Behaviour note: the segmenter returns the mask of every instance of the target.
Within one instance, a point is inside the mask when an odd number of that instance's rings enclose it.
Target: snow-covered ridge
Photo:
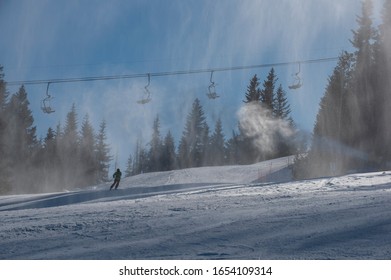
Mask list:
[[[244,166],[197,168],[179,171],[144,174],[124,179],[118,191],[108,191],[109,184],[94,187],[82,191],[34,195],[0,196],[0,259],[391,259],[390,233],[391,229],[391,172],[379,172],[301,181],[288,181],[289,171],[286,159]]]
[[[121,181],[119,189],[115,191],[107,192],[109,188],[107,184],[91,187],[83,190],[66,192],[32,195],[0,196],[0,211],[9,210],[40,208],[59,206],[98,201],[109,201],[139,198],[149,196],[203,188],[219,187],[234,184],[249,184],[257,182],[267,182],[286,181],[291,179],[291,173],[288,166],[293,162],[293,157],[286,157],[278,159],[267,161],[251,165],[240,166],[204,167],[170,171],[141,174],[136,176],[125,178]]]

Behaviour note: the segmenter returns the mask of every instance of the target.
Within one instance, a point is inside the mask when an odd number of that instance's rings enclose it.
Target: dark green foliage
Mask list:
[[[321,102],[314,130],[311,148],[306,158],[297,159],[297,170],[296,174],[300,177],[312,177],[342,174],[352,170],[369,170],[389,168],[391,160],[391,149],[389,144],[391,140],[391,131],[389,127],[391,99],[390,81],[391,75],[390,51],[391,25],[391,1],[385,0],[382,15],[383,22],[378,29],[373,26],[372,16],[373,10],[372,1],[366,0],[362,4],[362,10],[361,15],[357,17],[358,28],[353,33],[353,37],[350,41],[355,49],[353,53],[344,52],[340,57],[338,64],[335,68]]]
[[[210,139],[210,143],[208,155],[209,159],[209,165],[224,165],[226,160],[225,141],[221,119],[219,119],[216,121],[214,133],[212,135]]]
[[[9,102],[6,107],[5,113],[7,117],[7,121],[6,125],[3,145],[4,149],[4,160],[7,165],[8,166],[12,183],[12,189],[17,191],[26,190],[31,191],[35,186],[31,184],[31,182],[26,180],[30,175],[31,177],[34,168],[33,164],[33,154],[35,157],[36,147],[38,144],[36,137],[36,129],[32,115],[24,86],[21,86],[18,92],[12,95]],[[23,171],[23,175],[19,174]]]
[[[67,116],[64,130],[58,125],[55,131],[49,128],[45,137],[37,142],[36,131],[26,92],[24,86],[8,98],[6,86],[1,73],[0,80],[0,99],[2,103],[0,107],[0,128],[1,132],[0,143],[0,193],[22,193],[51,192],[71,188],[87,186],[98,183],[107,179],[108,165],[110,160],[108,147],[106,143],[105,124],[103,123],[98,135],[96,135],[87,115],[84,120],[79,134],[78,129],[76,108],[74,104]]]
[[[286,120],[290,119],[290,115],[291,111],[289,103],[287,99],[285,91],[283,89],[281,84],[280,84],[277,90],[275,96],[276,94],[273,104],[273,113],[275,117],[281,119]]]
[[[164,140],[162,150],[162,156],[161,161],[162,171],[167,171],[176,169],[176,160],[175,143],[174,139],[170,131],[169,130]]]
[[[181,168],[197,167],[202,166],[204,160],[205,152],[207,148],[208,142],[206,142],[208,139],[208,133],[209,129],[206,122],[203,109],[198,98],[194,100],[191,111],[188,115],[187,120],[185,126],[179,145],[178,163]]]
[[[236,164],[240,163],[239,142],[240,144],[239,137],[235,131],[232,131],[232,137],[226,141],[225,145],[226,149],[225,148],[226,154],[226,164],[233,165],[231,164]]]
[[[96,148],[95,132],[89,120],[88,114],[86,115],[82,124],[79,143],[80,147],[79,162],[81,175],[80,182],[78,185],[82,187],[92,185],[98,183],[98,166]]]
[[[98,133],[96,137],[96,146],[97,176],[97,181],[100,183],[106,182],[109,180],[108,175],[109,168],[111,159],[113,158],[110,156],[110,148],[108,144],[107,145],[106,126],[106,122],[103,120],[100,125]]]
[[[60,185],[70,187],[74,187],[78,184],[81,177],[82,171],[80,167],[81,162],[79,161],[80,150],[76,108],[75,104],[73,104],[70,112],[67,113],[66,120],[64,130],[62,134],[58,139],[59,145],[59,150],[60,162],[58,167],[63,170],[61,177]]]
[[[0,194],[8,192],[10,189],[10,171],[7,164],[6,159],[5,137],[7,132],[6,128],[7,120],[6,109],[8,97],[8,93],[6,89],[6,83],[4,80],[3,66],[0,66]]]
[[[149,159],[148,170],[146,171],[151,172],[160,171],[162,168],[161,164],[162,156],[162,141],[160,131],[160,121],[158,116],[154,119],[153,128],[152,138],[150,144],[149,156],[148,157]]]
[[[274,68],[271,68],[267,77],[263,84],[263,88],[261,91],[261,101],[265,108],[271,112],[271,114],[274,110],[275,100],[275,88],[277,80],[278,80],[275,74]]]
[[[226,140],[223,131],[222,123],[220,119],[216,120],[214,132],[210,135],[209,129],[202,106],[199,99],[195,99],[191,109],[187,116],[185,126],[178,145],[177,154],[175,151],[175,142],[170,132],[161,141],[159,117],[154,120],[152,138],[149,143],[150,147],[147,154],[139,141],[134,155],[129,157],[130,161],[128,164],[129,174],[135,175],[144,172],[168,170],[179,168],[185,168],[214,165],[235,164],[249,164],[261,159],[271,158],[275,156],[284,156],[292,154],[295,149],[295,143],[284,135],[273,132],[275,139],[277,150],[266,155],[261,155],[254,143],[254,139],[245,135],[241,126],[238,126],[239,134],[234,131],[231,139]],[[268,108],[268,118],[276,120],[276,124],[280,121],[290,124],[293,130],[294,125],[293,121],[290,117],[290,107],[281,84],[276,91],[275,86],[277,79],[273,68],[271,69],[267,78],[265,81],[263,91],[259,87],[259,80],[256,74],[251,78],[245,97],[244,103],[248,105],[255,104],[259,104]]]
[[[259,80],[256,74],[255,74],[251,80],[249,86],[247,87],[247,91],[245,94],[245,100],[242,102],[246,103],[257,102],[261,102],[261,92],[259,88]]]
[[[251,80],[247,90],[245,103],[239,122],[239,133],[235,141],[230,144],[237,143],[237,147],[239,151],[237,162],[241,164],[248,164],[263,160],[289,155],[294,152],[296,144],[292,136],[294,129],[294,125],[293,121],[290,117],[290,107],[284,90],[280,84],[276,91],[277,75],[272,67],[263,84],[263,89],[258,88],[259,84],[256,74]]]
[[[45,192],[84,187],[108,181],[108,174],[109,164],[112,160],[109,147],[106,143],[106,122],[102,122],[96,134],[87,114],[84,118],[79,131],[78,118],[75,104],[73,104],[65,119],[65,125],[58,124],[55,130],[49,128],[45,137],[40,141],[36,140],[34,123],[24,87],[8,99],[6,84],[2,79],[4,75],[0,75],[0,127],[1,133],[0,152],[2,156],[0,160],[0,192]],[[131,176],[145,172],[166,171],[175,169],[213,165],[238,164],[248,164],[267,157],[258,153],[251,137],[247,137],[239,125],[238,132],[233,131],[232,138],[226,140],[223,131],[223,127],[220,117],[216,122],[212,134],[208,126],[203,108],[199,99],[195,99],[187,116],[186,122],[176,151],[175,140],[170,131],[162,138],[160,130],[160,121],[158,116],[154,121],[151,138],[146,147],[142,145],[141,140],[137,141],[135,153],[129,156],[125,176]],[[257,104],[268,108],[268,117],[275,119],[289,119],[290,108],[281,85],[275,93],[275,84],[277,78],[272,68],[261,91],[259,87],[259,80],[257,74],[253,76],[247,89],[245,105]],[[281,151],[267,156],[287,155],[291,150],[279,144]],[[16,178],[20,168],[26,176]],[[282,137],[277,136],[276,142],[284,142]],[[18,187],[11,186],[10,182],[17,182]],[[9,127],[17,127],[16,131],[11,131]],[[35,178],[32,183],[30,178]],[[5,139],[4,135],[10,135]]]

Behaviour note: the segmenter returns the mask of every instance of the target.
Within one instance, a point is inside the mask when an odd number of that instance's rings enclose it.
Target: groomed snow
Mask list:
[[[123,179],[118,190],[108,191],[110,184],[95,186],[87,190],[37,195],[16,195],[0,197],[0,259],[290,259],[391,259],[391,172],[379,172],[303,181],[291,181],[289,166],[293,158],[283,158],[277,160],[244,166],[209,167],[145,174]]]

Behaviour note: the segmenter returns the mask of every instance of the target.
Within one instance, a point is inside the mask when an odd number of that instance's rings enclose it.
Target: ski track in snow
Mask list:
[[[123,179],[118,191],[108,191],[109,184],[93,187],[88,190],[70,192],[34,195],[13,195],[0,197],[0,259],[391,259],[391,172],[380,172],[293,182],[289,181],[289,170],[287,166],[292,159],[284,158],[277,160],[246,166],[209,167],[145,174]]]

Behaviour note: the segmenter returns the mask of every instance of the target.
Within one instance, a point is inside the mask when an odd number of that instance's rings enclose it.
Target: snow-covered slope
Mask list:
[[[391,259],[391,172],[356,174],[334,178],[289,182],[289,169],[290,157],[277,160],[246,166],[211,167],[145,174],[123,179],[118,191],[108,191],[109,185],[95,186],[88,190],[50,194],[7,196],[0,197],[0,259]]]

